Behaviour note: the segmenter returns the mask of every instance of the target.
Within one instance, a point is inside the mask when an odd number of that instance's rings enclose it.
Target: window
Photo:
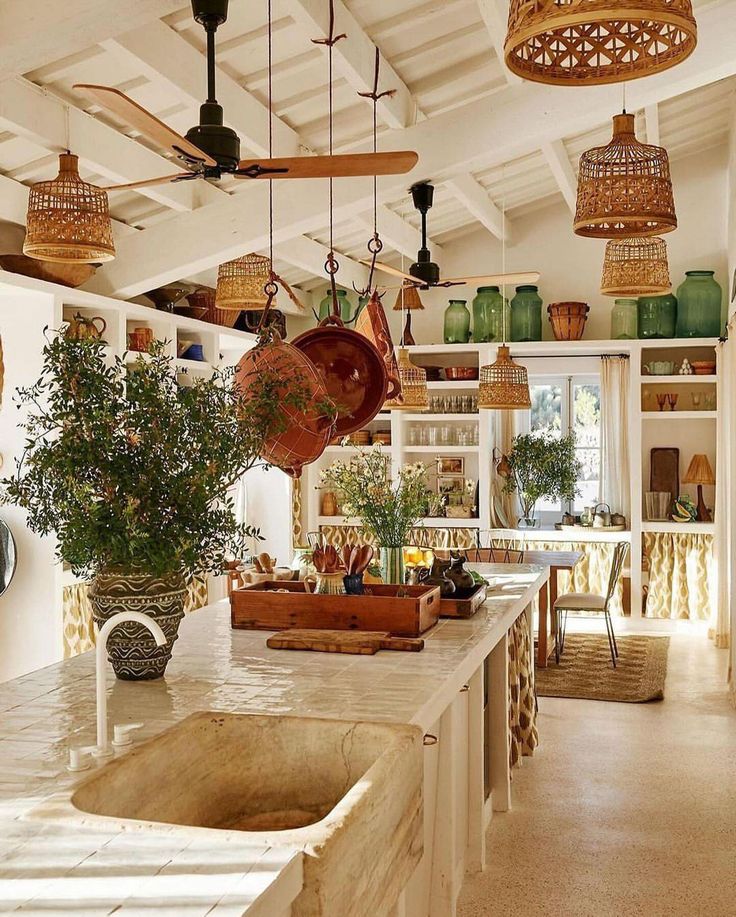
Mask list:
[[[543,523],[556,522],[563,511],[579,513],[587,506],[595,505],[598,501],[601,459],[600,438],[600,383],[598,378],[593,376],[573,376],[571,377],[539,380],[530,384],[532,406],[530,420],[530,430],[561,435],[574,431],[576,438],[576,454],[582,465],[581,475],[578,481],[578,494],[572,504],[559,504],[553,501],[540,501],[538,507]]]

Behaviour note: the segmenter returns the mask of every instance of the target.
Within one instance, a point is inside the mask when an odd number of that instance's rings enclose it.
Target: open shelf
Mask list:
[[[713,534],[715,531],[715,524],[703,522],[679,523],[672,521],[642,521],[642,532],[661,533],[684,534]]]
[[[433,453],[437,455],[448,454],[452,454],[479,453],[479,445],[469,445],[465,446],[457,445],[444,445],[438,444],[429,446],[406,446],[403,450],[407,453]]]
[[[708,411],[704,410],[700,411],[671,411],[642,411],[642,418],[645,420],[672,420],[676,419],[685,420],[715,420],[717,416],[717,411]]]
[[[469,380],[465,381],[431,381],[427,383],[427,388],[430,390],[442,389],[455,390],[471,390],[479,388],[479,380]]]
[[[461,422],[465,421],[472,422],[477,422],[479,418],[479,413],[473,413],[449,412],[439,414],[435,413],[431,414],[405,414],[404,416],[407,421],[422,421],[447,422]]]
[[[715,384],[717,381],[717,375],[699,375],[695,374],[685,375],[678,375],[642,375],[641,380],[642,385],[661,384],[688,384],[692,385],[701,384]]]

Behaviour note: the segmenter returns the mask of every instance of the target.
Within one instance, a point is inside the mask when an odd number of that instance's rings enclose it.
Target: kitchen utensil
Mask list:
[[[384,360],[388,380],[387,399],[397,398],[401,391],[401,386],[398,366],[389,325],[378,292],[374,291],[365,307],[359,313],[355,327],[355,331],[365,336],[375,347]]]

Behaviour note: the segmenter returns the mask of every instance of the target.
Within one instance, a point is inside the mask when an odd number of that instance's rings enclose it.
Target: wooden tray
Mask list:
[[[469,618],[473,616],[485,601],[487,596],[487,586],[484,584],[478,584],[470,594],[461,598],[450,597],[441,599],[440,604],[440,617],[445,618]]]
[[[315,595],[307,592],[304,583],[279,581],[256,584],[233,590],[231,597],[231,627],[238,629],[283,630],[300,629],[353,630],[390,633],[399,636],[416,637],[436,624],[440,610],[440,587],[424,586],[404,586],[379,584],[366,586],[364,596],[338,595]]]
[[[424,648],[424,640],[420,638],[397,637],[385,632],[380,633],[361,631],[329,630],[300,630],[292,629],[279,632],[269,637],[266,642],[268,647],[274,649],[321,652],[360,655],[373,655],[380,650],[389,650],[409,652],[418,652]]]

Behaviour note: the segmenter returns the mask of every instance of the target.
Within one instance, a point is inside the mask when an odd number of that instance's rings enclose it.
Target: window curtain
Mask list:
[[[504,493],[505,480],[492,469],[491,482],[491,522],[494,528],[515,528],[521,513],[519,499],[517,493]],[[514,436],[521,432],[521,412],[510,410],[496,410],[494,414],[494,441],[496,449],[496,456],[508,455],[513,447]],[[529,412],[524,412],[527,427],[528,423]]]
[[[622,513],[630,523],[631,515],[630,490],[629,427],[629,399],[630,383],[629,360],[628,356],[604,355],[601,359],[601,477],[599,496],[600,500],[609,504],[612,511]]]
[[[715,503],[714,576],[716,580],[712,605],[712,615],[708,634],[718,648],[728,648],[730,640],[730,624],[731,558],[733,550],[732,522],[733,502],[736,497],[736,489],[729,468],[732,450],[729,440],[730,421],[733,416],[736,386],[736,362],[733,351],[736,344],[732,339],[720,342],[716,350],[718,379],[716,388],[718,413],[716,450],[717,464]]]

